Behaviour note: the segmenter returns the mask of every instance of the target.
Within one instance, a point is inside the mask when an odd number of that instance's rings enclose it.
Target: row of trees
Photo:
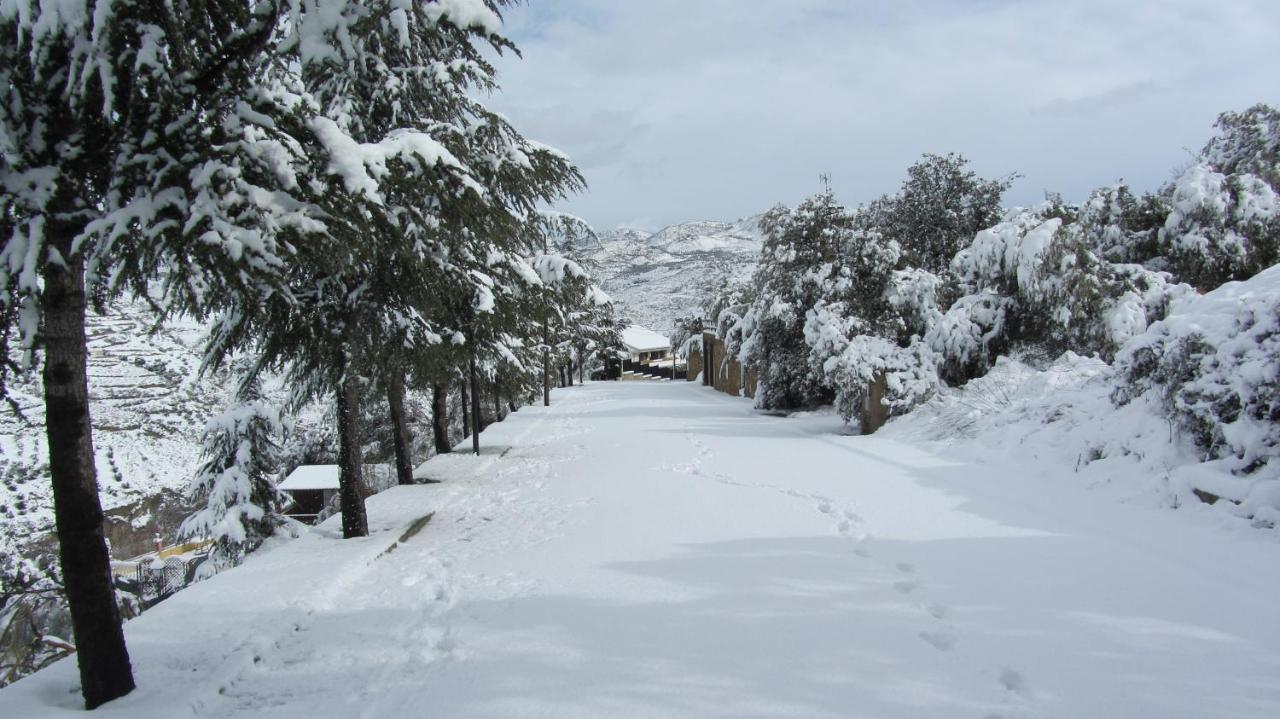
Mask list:
[[[749,286],[727,287],[709,300],[707,310],[731,355],[759,371],[758,406],[786,410],[835,401],[847,420],[862,406],[872,381],[884,381],[884,403],[891,415],[906,412],[945,385],[959,385],[986,372],[999,355],[1054,356],[1067,350],[1117,361],[1134,383],[1160,373],[1180,380],[1227,371],[1219,352],[1170,347],[1160,359],[1119,350],[1164,317],[1172,300],[1252,277],[1280,260],[1280,110],[1261,105],[1219,117],[1216,134],[1185,170],[1157,192],[1139,195],[1123,183],[1096,189],[1079,205],[1052,196],[1036,207],[1003,210],[1002,197],[1013,178],[982,179],[970,170],[964,157],[927,155],[911,168],[900,190],[857,209],[844,208],[827,189],[793,208],[775,207],[761,222],[766,236],[757,272]],[[1243,412],[1274,415],[1276,392],[1248,392],[1248,396],[1219,396],[1213,401],[1170,400],[1169,412],[1210,456],[1247,453],[1204,428],[1231,423]],[[1254,457],[1246,471],[1262,466]]]
[[[552,366],[609,341],[609,305],[573,260],[559,255],[547,237],[561,237],[575,223],[538,209],[582,187],[582,177],[564,155],[526,139],[476,98],[496,86],[487,53],[515,50],[501,32],[501,0],[327,2],[292,0],[113,0],[54,5],[6,0],[0,6],[0,239],[1,390],[6,375],[41,368],[61,570],[75,636],[85,703],[90,709],[132,690],[133,679],[109,571],[95,472],[86,366],[85,319],[88,308],[128,293],[146,300],[161,319],[177,314],[196,316],[211,327],[205,360],[210,370],[243,361],[238,405],[209,426],[211,454],[201,473],[208,509],[192,518],[192,529],[215,532],[231,557],[267,530],[271,499],[258,481],[272,464],[269,447],[252,438],[270,435],[280,419],[261,399],[257,382],[264,373],[284,375],[293,389],[292,406],[331,399],[336,403],[343,534],[365,535],[359,402],[371,392],[385,395],[396,431],[397,470],[410,482],[403,405],[406,385],[445,387],[464,371],[475,411],[483,382],[511,395],[525,395],[535,366],[548,385]]]

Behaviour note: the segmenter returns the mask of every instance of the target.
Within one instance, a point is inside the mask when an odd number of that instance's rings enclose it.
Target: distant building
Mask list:
[[[335,464],[322,465],[303,465],[296,468],[276,487],[288,496],[291,501],[286,510],[287,515],[304,522],[312,522],[333,500],[339,489],[340,467]],[[373,495],[394,485],[396,480],[392,466],[385,464],[366,463],[361,467],[366,496]]]
[[[622,333],[622,341],[631,361],[643,364],[670,358],[672,347],[668,338],[644,327],[634,324],[627,327]]]
[[[293,500],[287,511],[288,515],[302,521],[311,521],[329,504],[338,491],[340,470],[338,464],[330,465],[303,465],[298,467],[282,482],[278,485],[278,489]]]

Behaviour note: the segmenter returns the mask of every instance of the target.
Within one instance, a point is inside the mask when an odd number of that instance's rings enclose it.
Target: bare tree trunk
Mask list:
[[[477,367],[475,357],[473,353],[470,357],[470,377],[472,408],[471,413],[475,424],[472,436],[474,454],[480,455],[479,435],[481,430],[480,423],[480,409],[479,386],[477,375]]]
[[[448,433],[449,426],[448,421],[449,396],[448,395],[448,384],[435,384],[432,389],[433,393],[432,410],[432,423],[434,447],[437,454],[449,453],[451,449]]]
[[[585,362],[583,349],[580,347],[577,352],[578,358],[579,384],[581,385],[585,384]]]
[[[463,440],[471,436],[471,420],[468,391],[468,381],[464,375],[460,384],[463,426]]]
[[[339,491],[344,538],[368,536],[367,516],[364,504],[365,490],[362,475],[362,460],[360,442],[360,428],[358,411],[360,395],[359,382],[344,352],[340,351],[336,360],[341,371],[336,391],[339,439]]]
[[[86,306],[82,258],[70,251],[75,229],[60,223],[50,223],[51,243],[67,261],[64,267],[49,261],[43,267],[44,290],[43,295],[45,362],[43,373],[50,472],[63,579],[72,622],[85,708],[92,709],[129,693],[135,686],[110,571],[110,559],[104,535],[103,516],[96,477],[89,406],[85,326]]]
[[[408,429],[404,407],[405,393],[403,369],[394,363],[387,376],[387,395],[392,426],[395,460],[398,485],[413,485],[413,468],[411,454],[411,440]]]
[[[566,386],[571,387],[573,386],[573,376],[574,366],[573,359],[569,358],[567,365],[567,370],[566,374],[567,384]]]

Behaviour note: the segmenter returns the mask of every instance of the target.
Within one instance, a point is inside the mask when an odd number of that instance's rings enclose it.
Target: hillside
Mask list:
[[[171,530],[182,511],[179,498],[200,458],[201,432],[209,416],[223,407],[226,397],[225,376],[199,376],[201,329],[192,323],[176,323],[153,329],[144,308],[123,302],[102,314],[90,313],[87,323],[91,408],[101,500],[109,518],[108,531],[118,557],[146,548],[150,533]],[[0,412],[0,526],[1,549],[52,530],[51,486],[47,474],[47,446],[39,379],[38,373],[13,384],[13,394],[26,421],[8,411]]]
[[[673,225],[651,234],[628,227],[601,233],[600,245],[578,249],[585,265],[597,282],[614,301],[621,314],[660,333],[669,333],[676,317],[700,315],[705,296],[727,280],[744,281],[749,278],[757,262],[763,238],[758,226],[759,215],[728,223],[704,221]]]

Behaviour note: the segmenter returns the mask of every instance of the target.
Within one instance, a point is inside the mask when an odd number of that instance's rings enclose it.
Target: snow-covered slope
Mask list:
[[[90,313],[88,320],[90,395],[98,477],[104,509],[143,534],[169,528],[175,517],[156,518],[157,497],[168,495],[172,500],[184,489],[201,455],[201,432],[209,416],[221,408],[226,398],[225,377],[199,377],[201,328],[189,323],[175,323],[153,330],[146,309],[126,302],[101,315]],[[51,488],[47,472],[47,446],[38,373],[14,384],[11,388],[26,421],[6,409],[0,412],[0,544],[2,550],[10,543],[52,530]],[[130,531],[124,526],[111,536],[118,542]]]
[[[706,295],[728,279],[739,281],[749,278],[756,265],[763,237],[758,227],[759,215],[732,222],[693,222],[673,225],[652,234],[626,228],[601,233],[599,246],[579,249],[585,265],[597,282],[614,300],[616,306],[633,321],[665,334],[671,331],[675,317],[700,315]]]

